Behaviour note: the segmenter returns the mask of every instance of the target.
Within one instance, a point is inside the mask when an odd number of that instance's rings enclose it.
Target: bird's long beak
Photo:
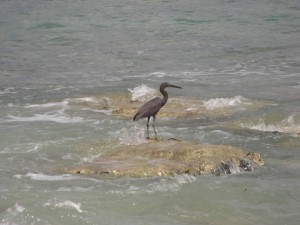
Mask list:
[[[169,87],[172,87],[181,89],[183,88],[175,85],[170,84]]]

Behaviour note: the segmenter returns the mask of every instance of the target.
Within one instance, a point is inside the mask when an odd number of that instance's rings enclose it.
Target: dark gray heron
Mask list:
[[[160,92],[162,93],[163,97],[162,99],[157,97],[150,100],[143,105],[141,107],[136,114],[133,119],[133,121],[136,121],[142,118],[148,118],[147,123],[147,139],[150,139],[149,134],[149,121],[151,116],[153,117],[153,121],[152,125],[155,135],[155,140],[157,140],[157,132],[156,132],[154,124],[156,119],[156,116],[159,111],[166,103],[168,99],[168,94],[165,90],[166,87],[180,88],[181,90],[181,87],[170,84],[170,83],[165,82],[160,85]]]

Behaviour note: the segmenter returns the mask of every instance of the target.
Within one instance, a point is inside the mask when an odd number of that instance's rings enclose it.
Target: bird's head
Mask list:
[[[182,89],[180,88],[183,88],[175,85],[173,85],[167,82],[165,82],[161,84],[160,87],[161,90],[167,87],[170,87]]]

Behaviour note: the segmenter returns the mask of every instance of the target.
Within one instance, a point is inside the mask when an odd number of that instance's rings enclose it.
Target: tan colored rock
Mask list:
[[[65,169],[65,172],[73,174],[96,175],[107,175],[119,177],[121,176],[138,177],[171,176],[178,174],[192,174],[196,175],[209,174],[221,175],[233,172],[231,169],[235,168],[240,171],[249,170],[254,167],[265,164],[258,153],[249,153],[241,149],[229,146],[217,145],[207,145],[197,144],[185,141],[169,140],[156,141],[151,140],[147,143],[138,145],[124,146],[118,146],[111,152],[94,159],[92,162],[70,168]],[[250,164],[245,168],[245,161]]]
[[[211,118],[215,118],[223,116],[227,116],[237,112],[242,109],[238,107],[218,107],[210,109],[205,107],[204,103],[206,99],[197,97],[170,97],[167,103],[158,113],[158,117],[162,118],[166,117],[171,118],[177,118],[181,119],[200,116],[203,116]],[[121,97],[122,96],[109,96],[110,101],[109,108],[113,108],[113,114],[132,118],[143,103],[138,101],[130,101],[129,95]],[[251,110],[259,108],[266,103],[259,102],[254,100],[251,104],[244,106],[249,110]]]
[[[207,107],[206,103],[211,100],[206,99],[198,97],[170,97],[166,105],[159,111],[158,116],[160,118],[177,118],[181,119],[193,117],[200,117],[216,118],[224,116],[232,115],[232,114],[242,110],[256,110],[261,107],[270,104],[270,102],[260,101],[256,100],[246,99],[239,106],[233,105],[235,106],[213,107]],[[83,98],[68,99],[71,107],[80,108],[86,108],[96,110],[111,110],[112,115],[130,119],[134,116],[138,109],[142,106],[144,102],[136,101],[131,101],[131,97],[130,94],[120,93],[115,94],[108,94],[104,96],[97,96],[93,97]]]

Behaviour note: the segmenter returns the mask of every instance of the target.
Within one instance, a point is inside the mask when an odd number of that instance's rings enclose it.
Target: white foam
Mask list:
[[[2,122],[36,122],[45,121],[65,124],[72,123],[80,123],[84,121],[84,118],[80,117],[72,117],[68,115],[67,110],[78,110],[91,111],[97,113],[102,113],[106,115],[112,115],[112,109],[107,109],[107,106],[109,99],[107,98],[83,97],[81,98],[67,98],[60,102],[49,102],[41,104],[34,104],[26,105],[25,108],[35,109],[36,110],[35,114],[31,114],[30,116],[20,116],[8,115],[8,120]]]
[[[238,106],[245,105],[249,105],[253,104],[248,99],[241,96],[236,96],[232,98],[220,98],[210,99],[206,101],[203,102],[204,107],[208,110],[212,110],[222,108]]]
[[[65,200],[67,201],[60,202],[55,204],[56,207],[63,208],[72,208],[76,209],[77,212],[81,213],[84,211],[81,208],[81,203],[76,203],[69,200]]]
[[[28,173],[25,175],[18,175],[20,174],[14,175],[15,178],[20,179],[24,177],[27,177],[31,179],[31,180],[40,181],[64,181],[78,179],[74,176],[69,174],[57,175],[50,176],[52,175],[47,175],[40,173]]]
[[[75,98],[72,100],[83,102],[97,102],[97,100],[93,97],[83,97],[81,98]]]
[[[25,207],[23,207],[23,206],[18,204],[17,202],[15,205],[15,207],[17,212],[21,213],[25,211]]]
[[[67,106],[69,102],[66,100],[65,100],[61,102],[51,102],[40,104],[33,104],[25,106],[25,108],[45,108],[60,107],[65,107]]]
[[[67,187],[60,187],[56,190],[59,192],[73,192],[71,191],[80,192],[90,192],[94,190],[94,187],[92,186],[90,187],[85,188],[81,187],[71,187],[73,188]]]
[[[69,108],[70,103],[71,104],[85,103],[98,104],[103,103],[104,105],[107,100],[108,102],[107,98],[104,98],[98,99],[94,97],[82,97],[80,98],[67,98],[60,102],[49,102],[41,104],[33,104],[25,106],[25,108],[52,108],[56,107]]]
[[[254,124],[250,124],[240,123],[241,127],[253,130],[257,130],[265,132],[271,132],[277,130],[275,131],[281,132],[281,128],[277,126],[271,125],[267,125],[264,123]]]
[[[16,89],[12,87],[7,87],[9,88],[6,88],[2,91],[0,91],[0,95],[9,94],[16,93],[14,90]]]
[[[80,160],[85,163],[91,163],[95,161],[95,159],[96,159],[102,156],[103,154],[104,153],[100,153],[98,154],[94,154],[84,157],[83,156]]]
[[[13,208],[9,208],[7,209],[7,213],[8,213],[13,216],[15,217],[16,216],[21,213],[22,213],[26,210],[25,207],[24,207],[18,203],[17,202]],[[0,225],[2,225],[2,223],[0,223]]]
[[[160,78],[164,77],[168,74],[165,72],[152,72],[154,73],[150,73],[149,76],[154,76]]]
[[[175,177],[176,181],[180,184],[192,183],[192,182],[196,181],[196,177],[192,175],[187,174],[183,174],[181,175],[176,175]]]
[[[97,113],[102,113],[106,115],[112,115],[113,110],[112,109],[104,110],[93,109],[87,108],[82,108],[82,110],[89,111]]]
[[[296,135],[300,130],[300,126],[294,126],[286,127],[288,126],[277,124],[279,125],[261,123],[257,124],[247,124],[241,123],[241,125],[243,128],[247,128],[252,130],[256,130],[266,132],[272,132],[277,131],[275,132],[285,133],[294,134]]]
[[[97,99],[94,97],[82,97],[80,98],[74,98],[70,99],[72,98],[65,99],[66,102],[68,102],[68,104],[77,103],[83,103],[96,104],[103,101],[105,99]]]
[[[271,124],[273,123],[266,124],[262,119],[255,123],[256,122],[250,123],[240,123],[240,126],[244,128],[266,132],[274,132],[274,131],[282,133],[286,133],[291,134],[297,136],[300,131],[300,125],[295,122],[295,114],[292,114],[285,119],[279,122],[275,123]]]
[[[72,123],[79,123],[83,122],[83,118],[79,117],[68,117],[60,113],[58,114],[36,114],[32,116],[26,117],[21,117],[10,115],[7,116],[11,119],[7,120],[5,121],[7,122],[41,122],[39,121],[52,122],[65,124]]]
[[[120,144],[129,145],[136,145],[140,144],[145,143],[147,142],[145,138],[145,133],[144,128],[136,126],[133,127],[128,129],[126,128],[122,128],[121,132],[120,130],[120,134],[119,138]]]
[[[171,191],[172,192],[176,192],[180,190],[184,184],[191,183],[195,182],[196,178],[196,177],[191,175],[185,174],[181,174],[183,175],[175,175],[170,181],[169,179],[161,180],[160,182],[156,182],[151,184],[147,186],[146,191],[147,192],[151,193],[154,192],[167,192]]]
[[[131,95],[131,100],[134,101],[139,101],[144,102],[149,100],[157,96],[158,95],[158,91],[147,86],[143,84],[142,85],[135,87],[133,90],[129,89],[128,90],[130,91]]]

